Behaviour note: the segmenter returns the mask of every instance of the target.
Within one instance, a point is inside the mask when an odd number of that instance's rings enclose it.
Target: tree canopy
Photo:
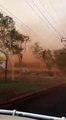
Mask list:
[[[4,16],[1,12],[0,15],[0,49],[4,49],[5,51],[5,52],[14,54],[22,52],[24,49],[22,45],[22,44],[27,42],[29,40],[29,36],[26,36],[20,33],[16,30],[15,23],[11,17],[7,16]]]
[[[52,68],[53,64],[53,60],[52,51],[48,49],[43,49],[37,41],[32,47],[32,51],[35,56],[39,59],[40,57],[45,63],[47,68],[50,69]]]
[[[31,48],[32,51],[35,56],[35,57],[39,58],[43,56],[42,55],[43,49],[38,42],[35,42],[35,43]]]

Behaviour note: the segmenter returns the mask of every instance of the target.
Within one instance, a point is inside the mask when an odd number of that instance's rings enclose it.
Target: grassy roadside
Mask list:
[[[32,93],[37,92],[41,90],[47,89],[51,87],[54,87],[55,86],[63,83],[66,82],[66,78],[51,77],[37,76],[29,77],[31,76],[25,76],[27,77],[23,77],[22,80],[20,80],[10,81],[10,80],[6,83],[5,84],[3,80],[0,80],[0,103],[3,102],[4,102],[12,98],[23,94],[23,95],[27,93]]]

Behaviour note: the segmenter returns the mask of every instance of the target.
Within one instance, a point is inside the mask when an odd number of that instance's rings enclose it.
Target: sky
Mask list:
[[[29,36],[31,40],[31,43],[30,41],[29,46],[33,44],[35,43],[33,42],[39,42],[42,47],[45,48],[54,49],[58,49],[62,47],[63,47],[64,43],[61,43],[61,38],[66,36],[66,0],[0,0],[0,8],[1,12],[5,12],[3,13],[10,16],[14,19],[16,27],[22,34],[29,35]]]

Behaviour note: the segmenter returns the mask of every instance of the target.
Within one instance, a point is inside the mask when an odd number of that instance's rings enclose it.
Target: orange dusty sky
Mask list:
[[[9,16],[13,17],[14,20],[16,24],[15,24],[17,29],[23,34],[28,35],[30,37],[31,41],[32,42],[28,43],[29,49],[30,47],[30,46],[36,42],[39,42],[40,44],[43,48],[58,49],[62,47],[64,43],[61,43],[61,39],[62,37],[66,37],[66,0],[0,0],[0,11],[4,13],[5,15],[9,15]],[[30,57],[32,55],[30,55],[28,54],[24,56],[30,56],[28,57],[32,59],[34,58]]]
[[[17,29],[21,31],[21,33],[25,34],[30,36],[32,43],[36,41],[38,41],[44,48],[48,48],[48,47],[52,49],[54,48],[58,48],[62,47],[61,40],[60,40],[62,36],[65,37],[66,35],[66,0],[19,0],[21,1],[17,0],[0,0],[0,10],[3,11],[4,11],[4,13],[9,15],[13,18],[16,23]]]

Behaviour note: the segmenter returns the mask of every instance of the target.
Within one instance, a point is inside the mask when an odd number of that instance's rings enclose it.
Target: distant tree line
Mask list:
[[[64,48],[57,50],[43,49],[37,41],[32,47],[31,49],[33,53],[35,56],[36,57],[39,59],[41,58],[41,60],[42,58],[45,63],[48,70],[51,70],[53,68],[57,68],[63,72],[66,72],[66,48]]]

